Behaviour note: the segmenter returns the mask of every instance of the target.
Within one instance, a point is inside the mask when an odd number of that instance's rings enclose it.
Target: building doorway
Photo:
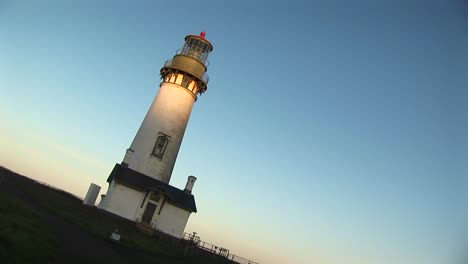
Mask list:
[[[142,217],[142,222],[149,224],[150,224],[157,206],[158,205],[148,202],[146,206],[145,210]]]

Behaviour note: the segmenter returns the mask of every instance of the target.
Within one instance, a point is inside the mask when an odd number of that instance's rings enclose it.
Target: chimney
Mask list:
[[[185,187],[184,192],[188,194],[191,194],[193,186],[197,178],[194,176],[188,176],[187,182]]]

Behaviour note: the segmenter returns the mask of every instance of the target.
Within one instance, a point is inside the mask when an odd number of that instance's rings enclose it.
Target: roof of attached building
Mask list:
[[[122,184],[135,189],[146,191],[160,191],[164,193],[170,203],[180,208],[187,210],[191,212],[197,212],[194,196],[183,191],[170,185],[145,175],[141,173],[119,164],[116,164],[113,170],[106,181],[110,183],[113,180],[120,184]]]

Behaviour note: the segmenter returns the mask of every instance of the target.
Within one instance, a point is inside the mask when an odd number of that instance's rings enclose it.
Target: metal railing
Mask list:
[[[184,232],[182,239],[189,241],[194,245],[201,249],[205,250],[212,253],[225,257],[229,260],[236,262],[240,264],[260,264],[258,263],[253,261],[230,253],[228,249],[218,246],[209,243],[204,241],[200,240],[200,237],[195,232],[191,234],[187,233]]]

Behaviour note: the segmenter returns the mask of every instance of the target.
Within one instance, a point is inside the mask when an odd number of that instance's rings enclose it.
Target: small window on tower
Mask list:
[[[152,155],[162,159],[163,156],[166,148],[169,141],[169,137],[166,135],[160,132],[153,150]]]

